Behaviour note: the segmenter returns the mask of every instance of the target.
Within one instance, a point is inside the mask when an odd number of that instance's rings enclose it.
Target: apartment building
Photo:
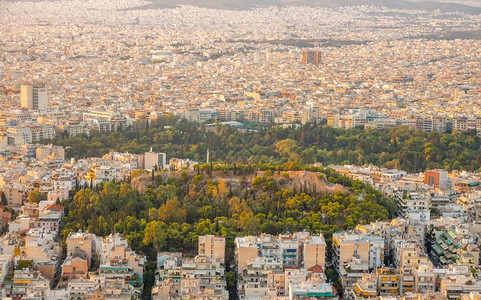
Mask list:
[[[366,235],[358,231],[347,231],[343,232],[338,232],[333,234],[333,240],[334,262],[337,268],[347,263],[354,257],[358,257],[363,263],[367,263],[368,268],[371,269],[380,267],[384,259],[384,241],[381,237],[373,235]]]
[[[440,288],[440,293],[449,299],[456,299],[470,294],[471,293],[481,293],[481,280],[475,278],[471,275],[455,274],[457,275],[451,275],[441,279]]]
[[[381,268],[376,270],[377,275],[378,291],[379,296],[396,296],[400,294],[401,284],[401,275],[399,270],[387,268]]]
[[[76,250],[81,250],[86,253],[86,258],[88,262],[88,267],[90,267],[91,262],[100,249],[101,245],[101,239],[95,235],[87,232],[83,232],[79,231],[80,232],[71,232],[66,240],[67,252],[68,256]]]
[[[235,250],[236,260],[239,272],[245,267],[248,261],[258,257],[277,257],[282,263],[284,267],[302,267],[309,268],[318,265],[322,267],[325,265],[325,251],[326,245],[322,235],[317,236],[313,236],[306,232],[298,232],[293,235],[289,234],[274,236],[267,234],[263,234],[257,237],[250,236],[248,237],[239,237],[235,239],[236,246]]]
[[[80,249],[75,249],[67,256],[62,265],[62,269],[61,276],[71,278],[80,276],[84,276],[88,271],[89,267],[89,263],[86,252]]]
[[[144,157],[144,167],[142,167],[146,170],[151,170],[155,168],[156,167],[160,169],[161,169],[165,166],[167,166],[167,162],[166,155],[165,153],[156,153],[151,151],[149,152],[145,152]]]
[[[38,84],[34,85],[21,85],[21,101],[20,106],[29,110],[43,110],[47,108],[48,102],[47,88],[42,84]]]
[[[444,170],[428,170],[424,172],[424,183],[434,187],[435,189],[438,188],[446,188],[448,184],[448,172]]]
[[[204,299],[225,300],[229,298],[226,288],[226,282],[224,278],[224,268],[218,258],[197,255],[195,258],[182,260],[182,270],[180,280],[180,289],[179,293],[181,297],[192,295],[196,298]]]
[[[127,240],[123,238],[118,234],[113,234],[103,239],[102,244],[102,249],[100,253],[100,259],[99,274],[103,275],[107,278],[119,278],[134,286],[142,283],[144,273],[145,261],[145,257],[136,254],[129,246]]]
[[[235,250],[235,254],[238,270],[238,289],[242,298],[249,299],[256,297],[272,297],[274,298],[289,295],[289,289],[290,283],[300,284],[315,276],[319,277],[325,265],[325,253],[326,245],[323,237],[312,235],[307,232],[296,232],[298,233],[274,236],[267,234],[263,234],[259,236],[238,237],[235,241],[236,246]],[[301,289],[299,289],[299,294],[295,297],[301,297]],[[305,282],[305,287],[309,284]]]
[[[127,118],[117,111],[108,111],[93,110],[83,113],[83,121],[87,123],[92,128],[97,130],[101,132],[122,131],[126,130],[128,126],[127,122]]]
[[[59,262],[62,250],[60,244],[56,240],[56,234],[39,229],[31,229],[27,234],[25,241],[25,258],[34,262],[36,266],[44,277],[50,280],[54,278],[56,272],[59,267]]]
[[[237,269],[237,273],[240,274],[247,265],[247,263],[253,259],[257,258],[258,256],[259,249],[257,245],[257,237],[253,236],[249,236],[245,237],[236,237],[235,242],[235,257]]]
[[[7,295],[11,296],[12,298],[16,298],[21,299],[27,295],[35,297],[39,297],[36,299],[47,299],[49,295],[51,281],[43,277],[39,271],[35,271],[30,269],[24,269],[22,270],[15,270],[12,282],[11,290],[7,291]]]
[[[424,222],[428,222],[430,219],[430,207],[429,198],[425,194],[421,194],[417,192],[407,191],[398,191],[393,193],[394,198],[398,206],[401,216],[407,217]]]
[[[223,263],[225,262],[225,238],[220,236],[208,235],[206,236],[199,236],[198,245],[198,255],[203,255],[208,257],[217,258]]]
[[[118,278],[108,278],[104,275],[100,275],[89,273],[88,275],[83,277],[70,279],[67,285],[66,294],[69,299],[114,299],[125,300],[138,299],[139,295],[139,291],[137,291],[123,280]]]
[[[325,267],[326,253],[326,244],[324,239],[322,235],[317,236],[313,236],[309,235],[304,239],[303,246],[303,267],[308,269],[317,266]]]

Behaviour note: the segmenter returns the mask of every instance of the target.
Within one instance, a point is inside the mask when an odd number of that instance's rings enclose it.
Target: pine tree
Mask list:
[[[1,204],[5,206],[9,205],[8,204],[8,201],[7,200],[4,192],[1,192]]]

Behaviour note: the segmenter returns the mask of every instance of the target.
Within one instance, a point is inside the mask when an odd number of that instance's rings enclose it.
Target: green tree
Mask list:
[[[47,199],[47,195],[36,190],[32,190],[28,195],[28,199],[30,203],[38,203],[43,200],[45,200]]]
[[[181,207],[179,201],[176,199],[169,199],[165,204],[160,207],[158,211],[160,220],[165,222],[168,223],[176,222],[181,223],[185,220],[186,214],[186,210]]]

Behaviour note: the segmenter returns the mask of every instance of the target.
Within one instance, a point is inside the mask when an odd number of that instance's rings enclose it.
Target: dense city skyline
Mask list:
[[[392,0],[175,0],[92,0],[26,1],[0,0],[0,259],[0,299],[208,299],[221,300],[318,299],[481,300],[481,0],[396,1]]]

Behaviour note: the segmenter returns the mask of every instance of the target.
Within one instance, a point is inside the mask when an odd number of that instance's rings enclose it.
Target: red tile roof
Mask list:
[[[44,210],[59,211],[59,212],[64,211],[64,207],[54,204],[53,204],[46,206],[44,209]]]
[[[312,267],[307,270],[308,272],[317,273],[324,273],[323,268],[321,266],[317,265],[316,265]]]

